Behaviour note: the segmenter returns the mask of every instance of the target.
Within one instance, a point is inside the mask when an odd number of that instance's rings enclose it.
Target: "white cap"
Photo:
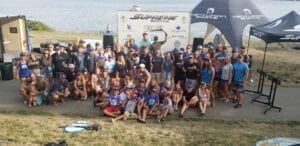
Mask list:
[[[69,69],[75,68],[75,65],[74,64],[70,64],[69,63],[68,68],[71,68]]]
[[[141,68],[145,68],[145,64],[140,64],[139,67]]]

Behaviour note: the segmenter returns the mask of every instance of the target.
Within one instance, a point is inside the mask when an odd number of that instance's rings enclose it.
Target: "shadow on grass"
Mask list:
[[[54,116],[54,114],[49,112],[43,111],[36,111],[26,110],[10,111],[4,110],[0,110],[0,113],[3,114],[11,114],[26,115],[31,115],[46,116]]]

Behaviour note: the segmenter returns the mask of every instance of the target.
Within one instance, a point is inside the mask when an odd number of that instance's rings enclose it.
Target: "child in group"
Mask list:
[[[153,88],[149,95],[146,96],[144,102],[142,110],[142,118],[138,119],[140,122],[145,123],[146,123],[146,118],[148,114],[151,115],[157,116],[159,113],[158,111],[157,113],[157,108],[159,104],[159,97],[158,93],[159,89],[157,88]]]
[[[203,81],[202,83],[201,81],[200,86],[198,90],[197,95],[199,99],[199,107],[201,114],[200,112],[200,116],[201,116],[205,115],[206,111],[207,103],[210,98],[210,92],[207,88],[206,84]]]
[[[137,96],[134,92],[134,90],[130,95],[130,96],[126,104],[124,114],[120,116],[116,117],[118,118],[111,119],[112,123],[116,122],[118,120],[122,120],[120,119],[124,120],[131,119],[136,119],[137,117],[136,113],[135,115],[135,110],[137,103]]]
[[[142,116],[141,112],[142,110],[145,97],[145,93],[146,89],[145,82],[140,82],[140,83],[137,89],[137,108],[138,118],[140,119]]]
[[[175,110],[177,111],[178,109],[178,105],[182,98],[183,90],[182,91],[180,83],[179,81],[176,85],[174,90],[173,93],[172,97],[174,105],[173,103],[174,109]]]
[[[30,91],[27,102],[28,106],[29,107],[33,106],[37,106],[37,100],[39,93],[34,84],[33,84],[31,85],[30,86]]]
[[[113,88],[112,93],[109,97],[109,104],[106,108],[105,106],[104,112],[103,110],[104,115],[111,117],[115,117],[114,118],[118,116],[119,114],[120,116],[121,110],[120,112],[121,98],[119,92],[119,88]]]
[[[165,119],[168,114],[173,112],[173,106],[172,102],[171,97],[172,94],[171,94],[167,92],[165,92],[163,96],[164,96],[162,103],[162,105],[160,105],[160,111],[157,117],[158,121],[159,124],[161,120],[164,121],[165,121]]]
[[[23,98],[24,100],[24,104],[27,104],[28,97],[30,92],[30,87],[29,89],[31,82],[31,80],[29,79],[24,80],[26,81],[21,82],[20,94]]]

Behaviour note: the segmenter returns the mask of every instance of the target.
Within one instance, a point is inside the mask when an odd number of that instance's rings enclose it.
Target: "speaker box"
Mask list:
[[[197,46],[201,45],[202,46],[203,46],[204,40],[203,38],[194,38],[193,41],[193,52],[195,52],[197,48]]]
[[[103,35],[103,48],[106,48],[106,46],[110,45],[113,51],[114,49],[114,39],[113,35]]]

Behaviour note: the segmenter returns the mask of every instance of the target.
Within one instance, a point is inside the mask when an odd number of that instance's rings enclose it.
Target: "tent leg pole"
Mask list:
[[[266,55],[266,51],[268,46],[268,43],[266,43],[265,47],[263,60],[262,67],[262,71],[264,71],[264,67]]]
[[[250,36],[249,34],[248,40],[247,51],[247,55],[249,53],[250,41],[251,34]]]

